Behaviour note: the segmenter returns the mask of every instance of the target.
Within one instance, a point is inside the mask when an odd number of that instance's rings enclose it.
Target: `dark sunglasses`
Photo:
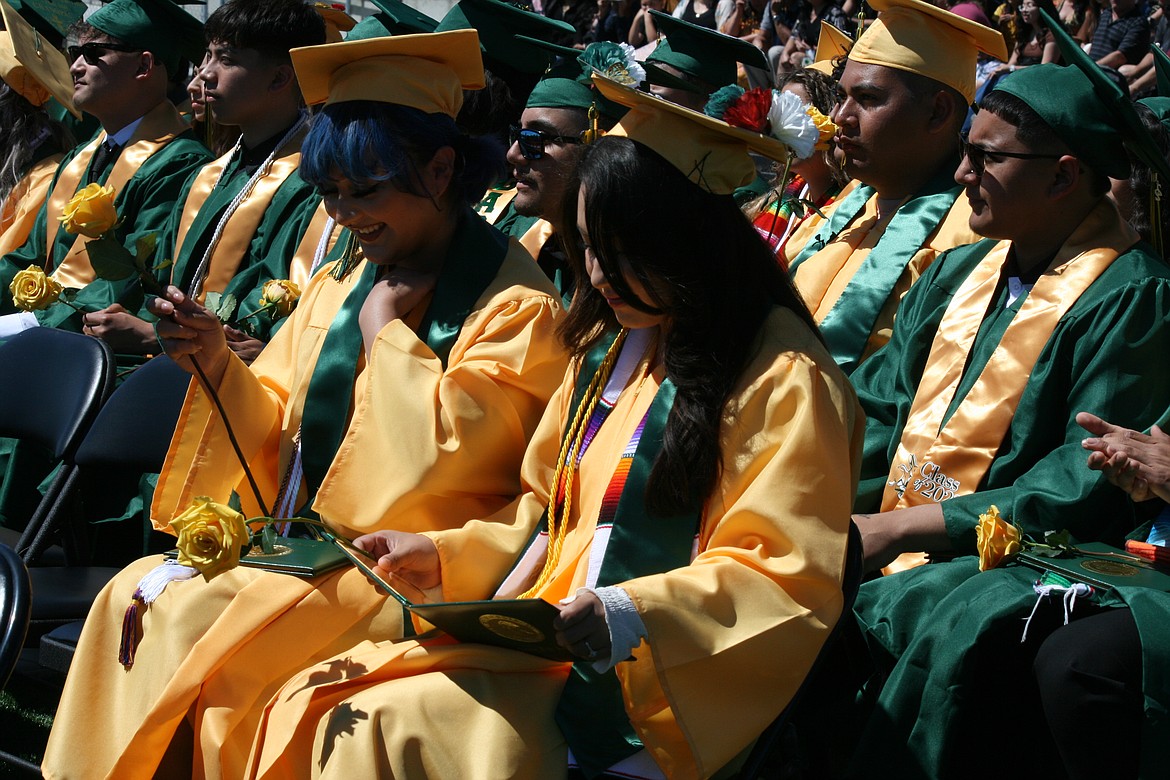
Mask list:
[[[96,65],[103,55],[110,51],[127,53],[143,51],[131,46],[109,42],[89,42],[84,44],[68,47],[66,51],[70,63],[76,62],[79,57],[84,59],[88,65]]]
[[[961,155],[967,158],[972,173],[978,177],[984,174],[987,156],[1004,158],[1029,160],[1034,159],[1059,159],[1064,155],[1052,154],[1044,154],[1013,152],[987,149],[971,143],[965,135],[959,134]]]
[[[528,160],[539,160],[544,156],[546,144],[579,144],[584,142],[580,136],[561,136],[548,134],[543,131],[529,128],[521,128],[513,124],[510,128],[510,142],[517,144],[523,157]]]

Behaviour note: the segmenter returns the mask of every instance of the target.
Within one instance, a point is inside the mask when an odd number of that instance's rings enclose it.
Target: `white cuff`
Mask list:
[[[0,316],[0,339],[8,338],[17,334],[27,329],[39,326],[39,322],[34,314],[30,312],[20,312],[12,314]]]
[[[629,659],[633,651],[647,634],[646,628],[629,594],[619,586],[606,586],[598,588],[579,588],[576,595],[586,591],[594,593],[602,603],[609,631],[611,648],[609,656],[594,662],[591,666],[599,673],[603,673],[615,667],[618,663]]]

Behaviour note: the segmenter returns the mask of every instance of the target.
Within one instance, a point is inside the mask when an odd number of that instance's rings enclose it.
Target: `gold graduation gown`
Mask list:
[[[205,582],[201,577],[172,584],[142,615],[142,637],[133,666],[126,670],[117,662],[122,618],[139,579],[162,560],[157,556],[134,563],[116,577],[99,596],[85,625],[43,763],[46,777],[150,778],[184,720],[195,732],[194,765],[177,770],[195,777],[239,778],[261,707],[290,675],[370,637],[401,637],[401,608],[378,593],[357,570],[348,568],[311,580],[239,567]],[[513,241],[498,273],[476,303],[451,348],[446,368],[404,322],[392,321],[378,335],[368,366],[361,362],[349,427],[313,507],[348,536],[385,528],[421,530],[452,527],[499,510],[520,491],[518,472],[526,445],[565,369],[567,359],[553,332],[560,306],[555,292],[521,247]],[[338,284],[324,270],[314,278],[296,311],[250,369],[233,357],[220,387],[221,397],[265,497],[271,502],[290,453],[308,383],[327,329],[362,267]],[[192,384],[156,492],[151,516],[161,529],[198,494],[224,500],[237,488],[249,517],[258,514],[224,431],[204,393]]]
[[[776,309],[766,324],[762,345],[728,405],[722,437],[723,471],[706,507],[690,566],[624,582],[649,634],[632,658],[616,666],[627,714],[654,761],[672,778],[708,777],[743,751],[790,700],[840,613],[843,561],[864,421],[852,390],[821,344],[786,310]],[[291,679],[267,707],[250,763],[249,777],[551,778],[566,775],[566,745],[552,717],[569,667],[506,649],[453,643],[443,636],[381,643],[369,641]],[[546,503],[576,377],[571,370],[533,438],[523,466],[524,495],[488,521],[433,535],[441,555],[444,600],[487,598],[496,590],[539,522]],[[570,509],[570,527],[556,574],[539,596],[551,602],[573,593],[585,582],[602,497],[625,447],[656,393],[662,374],[657,372],[630,382],[581,461]],[[498,595],[514,597],[525,585],[510,576]]]
[[[14,187],[0,206],[0,257],[22,246],[31,234],[38,213],[46,198],[58,165],[64,157],[64,153],[57,153],[38,161]]]

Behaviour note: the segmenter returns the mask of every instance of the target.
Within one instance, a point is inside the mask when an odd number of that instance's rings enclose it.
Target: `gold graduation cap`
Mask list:
[[[5,0],[0,0],[0,12],[6,29],[0,33],[0,76],[7,85],[35,106],[44,105],[52,96],[75,116],[81,118],[81,113],[72,105],[73,83],[66,58],[55,48]]]
[[[599,75],[593,75],[594,83],[605,97],[631,109],[608,134],[624,136],[644,144],[659,154],[699,186],[714,194],[729,194],[753,180],[756,174],[755,166],[747,152],[752,151],[776,160],[784,160],[789,147],[775,138],[738,127],[647,93],[618,84]]]
[[[444,113],[454,118],[463,104],[463,89],[482,89],[485,84],[478,34],[471,29],[434,33],[374,38],[292,49],[290,53],[305,101],[308,105],[363,100],[405,105],[430,113]]]
[[[335,43],[343,40],[343,33],[352,29],[358,22],[344,10],[344,6],[339,4],[335,5],[321,2],[313,2],[312,7],[322,19],[325,25],[326,35],[325,43]]]
[[[830,23],[822,20],[814,61],[809,67],[828,76],[832,75],[834,67],[834,60],[840,57],[848,55],[853,44],[851,37]]]
[[[980,50],[1004,62],[1009,58],[1006,45],[1000,32],[920,0],[870,0],[869,5],[879,12],[878,18],[858,39],[849,53],[849,60],[867,64],[880,65],[919,74],[951,87],[961,93],[969,103],[974,100],[976,59]]]

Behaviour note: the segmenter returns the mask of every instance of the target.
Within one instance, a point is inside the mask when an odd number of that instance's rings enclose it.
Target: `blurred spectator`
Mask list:
[[[773,4],[765,0],[720,0],[716,9],[716,19],[718,31],[749,42],[766,53],[776,38],[776,33],[773,27],[776,21],[769,12]],[[765,15],[770,18],[771,24],[765,27]],[[778,44],[785,43],[787,39],[786,35]]]
[[[791,30],[791,34],[777,58],[771,63],[778,75],[789,73],[812,62],[814,55],[822,21],[827,22],[843,32],[852,35],[854,27],[852,21],[834,0],[802,0]],[[779,47],[773,46],[769,52],[770,60],[774,50]]]
[[[1124,64],[1117,69],[1127,80],[1131,95],[1135,98],[1147,97],[1156,93],[1156,73],[1154,65],[1154,54],[1149,50],[1140,61],[1134,65]],[[1151,29],[1152,43],[1164,52],[1170,51],[1170,16],[1166,11],[1167,0],[1158,0],[1153,6],[1149,19]]]
[[[716,30],[716,5],[714,0],[681,0],[673,12],[674,17],[708,29]]]
[[[628,42],[628,35],[634,19],[634,0],[598,0],[598,9],[589,38],[591,42],[596,41],[606,41],[620,43]]]
[[[661,37],[656,22],[650,13],[651,10],[664,11],[664,0],[641,0],[641,6],[635,15],[628,34],[628,43],[636,48],[655,42]]]
[[[1111,0],[1109,7],[1104,9],[1100,13],[1089,53],[1090,57],[1100,65],[1116,68],[1126,64],[1137,64],[1147,54],[1150,41],[1150,23],[1135,0]]]
[[[568,23],[575,29],[573,34],[561,34],[550,41],[560,45],[581,48],[585,46],[599,9],[597,0],[551,0],[543,5],[543,12],[546,17]]]

